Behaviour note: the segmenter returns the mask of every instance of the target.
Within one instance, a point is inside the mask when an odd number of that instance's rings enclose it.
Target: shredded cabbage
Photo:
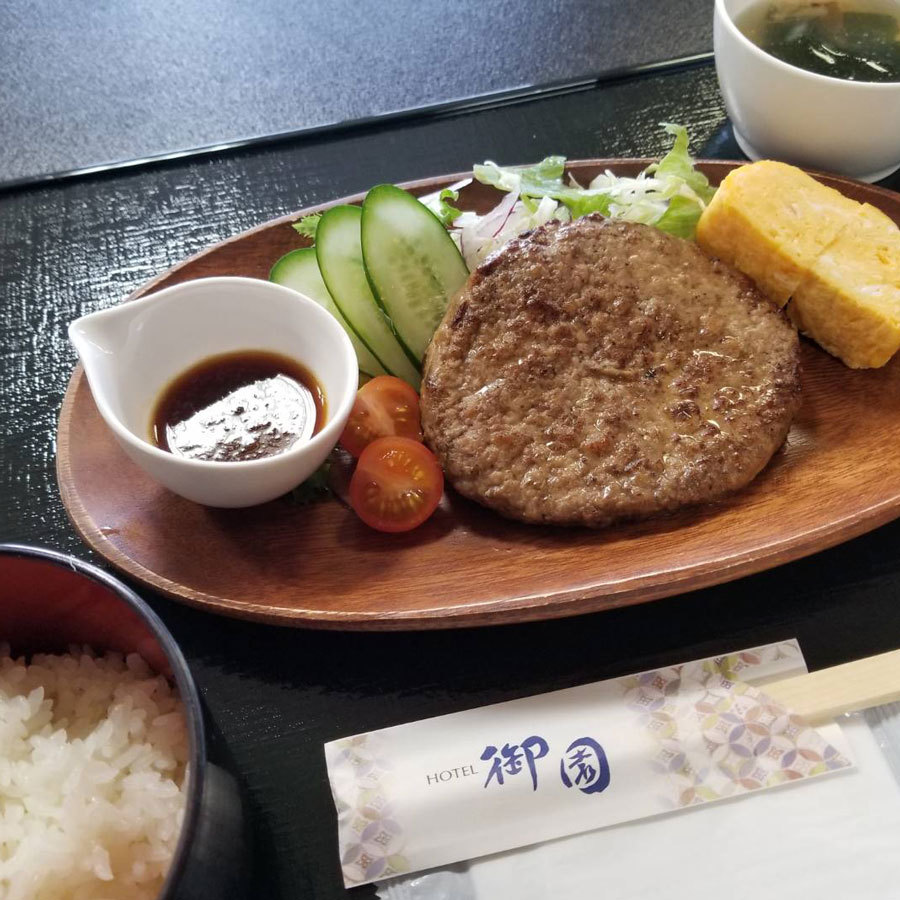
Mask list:
[[[565,157],[551,156],[534,166],[521,168],[502,167],[491,161],[473,167],[473,174],[477,180],[507,193],[494,209],[482,216],[470,211],[459,212],[446,201],[457,196],[443,192],[421,200],[450,227],[450,231],[471,271],[490,254],[518,235],[553,219],[568,221],[596,211],[606,216],[650,225],[683,238],[692,239],[701,213],[715,192],[704,175],[696,169],[688,150],[688,133],[682,125],[664,124],[665,131],[674,138],[672,149],[659,161],[649,166],[636,177],[619,177],[608,171],[594,178],[587,187],[582,187],[574,179],[564,182]]]

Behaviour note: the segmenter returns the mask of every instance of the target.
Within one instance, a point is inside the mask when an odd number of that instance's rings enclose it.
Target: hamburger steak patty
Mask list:
[[[723,263],[708,258],[693,244],[644,225],[608,220],[595,214],[569,224],[550,223],[511,242],[480,265],[450,306],[427,351],[421,395],[423,433],[457,491],[507,516],[529,522],[598,526],[712,500],[750,483],[784,440],[800,401],[798,336],[783,314],[757,292],[750,281]]]

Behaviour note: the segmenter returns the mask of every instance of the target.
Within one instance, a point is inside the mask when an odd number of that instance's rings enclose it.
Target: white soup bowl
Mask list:
[[[872,182],[885,177],[900,166],[900,84],[852,81],[817,74],[786,63],[760,49],[735,26],[735,19],[762,0],[716,0],[714,18],[714,52],[719,84],[738,144],[751,160],[768,158],[845,175]]]

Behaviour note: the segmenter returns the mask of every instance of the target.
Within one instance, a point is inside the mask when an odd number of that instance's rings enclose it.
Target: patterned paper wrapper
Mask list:
[[[338,816],[339,842],[345,885],[352,886],[736,796],[848,768],[852,761],[837,725],[813,728],[765,694],[764,683],[805,672],[798,644],[790,641],[349,737],[324,745],[329,777]]]

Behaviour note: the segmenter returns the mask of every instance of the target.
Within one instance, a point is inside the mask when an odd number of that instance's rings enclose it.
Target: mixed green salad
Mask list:
[[[395,185],[379,185],[368,192],[361,207],[339,206],[301,219],[293,227],[315,245],[289,252],[274,264],[269,278],[301,292],[328,309],[345,328],[356,350],[362,375],[395,374],[418,389],[423,355],[449,301],[480,262],[518,235],[553,220],[570,221],[591,213],[647,224],[685,239],[693,239],[698,219],[715,192],[688,152],[688,134],[683,126],[665,124],[674,144],[665,156],[633,178],[603,172],[584,187],[565,173],[565,157],[552,156],[531,167],[509,168],[489,162],[473,167],[473,178],[504,193],[497,206],[483,214],[458,208],[461,191],[471,179],[418,199]]]
[[[584,188],[571,175],[565,179],[565,157],[551,156],[534,166],[525,168],[505,168],[489,161],[473,168],[473,179],[507,193],[495,209],[483,215],[456,209],[453,205],[466,182],[421,199],[447,225],[471,270],[491,253],[519,234],[554,219],[568,221],[596,211],[608,217],[647,224],[683,238],[693,238],[699,217],[714,192],[706,177],[696,169],[688,150],[688,133],[681,125],[664,124],[664,128],[674,139],[672,148],[660,161],[649,166],[636,177],[617,176],[608,171],[597,176]]]

